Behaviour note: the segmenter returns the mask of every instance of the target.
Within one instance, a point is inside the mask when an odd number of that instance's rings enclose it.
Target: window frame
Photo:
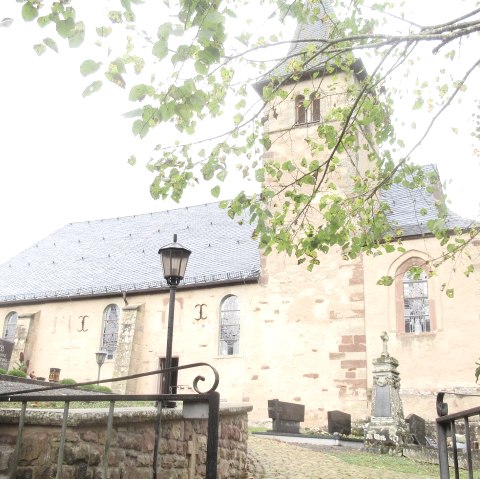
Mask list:
[[[240,355],[241,331],[241,310],[239,297],[234,294],[228,294],[222,298],[220,303],[219,316],[218,341],[218,355],[222,357],[234,357]],[[222,328],[224,321],[223,313],[225,312],[236,313],[236,318],[237,322],[226,326],[238,326],[238,337],[232,345],[229,345],[228,342],[223,339]],[[231,309],[225,310],[223,305],[231,298],[236,298],[236,305],[238,309]],[[221,344],[225,342],[225,345]]]
[[[309,95],[309,102],[307,106],[305,106],[305,96],[301,94],[296,95],[295,100],[295,125],[299,126],[308,124],[313,123],[317,123],[321,121],[320,104],[320,100],[315,92]]]
[[[121,309],[116,303],[111,303],[106,306],[103,311],[102,318],[102,325],[100,346],[101,350],[103,350],[107,352],[106,360],[114,360],[115,356],[118,346],[118,339],[120,326],[121,314]],[[105,347],[105,338],[106,334],[113,334],[114,331],[107,332],[106,329],[108,325],[111,320],[107,316],[114,307],[117,313],[116,336],[115,346],[114,349]]]
[[[400,264],[396,271],[395,278],[396,313],[396,320],[397,332],[406,336],[429,335],[435,333],[436,329],[435,301],[432,292],[434,291],[429,272],[428,267],[422,259],[417,257],[413,257]],[[404,302],[405,297],[404,292],[404,279],[409,269],[414,266],[422,268],[426,275],[427,297],[428,304],[429,326],[429,331],[406,331],[405,311]]]
[[[10,311],[6,316],[4,322],[2,334],[2,339],[7,340],[5,341],[13,342],[15,341],[16,333],[16,328],[18,320],[18,313],[15,311]],[[13,318],[15,318],[14,322],[13,333],[13,337],[10,339],[6,337],[7,332],[10,328],[12,321]]]

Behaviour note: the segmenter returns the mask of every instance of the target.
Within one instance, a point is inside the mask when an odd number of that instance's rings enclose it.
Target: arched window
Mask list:
[[[434,303],[429,293],[429,280],[428,271],[423,260],[419,258],[411,258],[400,265],[396,272],[396,283],[397,325],[398,331],[411,334],[428,333],[434,331]]]
[[[219,346],[219,354],[226,356],[239,354],[240,332],[240,309],[238,297],[234,295],[226,296],[222,301],[220,311],[220,323]]]
[[[405,332],[410,333],[415,333],[430,332],[430,319],[429,304],[428,281],[427,273],[423,271],[419,274],[414,274],[408,271],[403,274],[403,301],[404,305],[403,312],[405,328]]]
[[[310,103],[311,117],[311,122],[319,122],[321,118],[320,113],[320,100],[318,97],[317,98],[315,93],[310,94],[311,105]]]
[[[295,100],[296,115],[295,120],[296,124],[303,124],[307,122],[307,111],[305,105],[305,97],[302,95],[298,95]]]
[[[295,99],[295,123],[299,125],[307,123],[318,122],[321,120],[320,109],[320,100],[315,92],[309,95],[309,102],[306,103],[305,96],[301,95],[297,95]]]
[[[17,313],[15,312],[10,312],[6,317],[4,323],[3,334],[2,336],[5,340],[13,342],[15,338],[16,332],[16,328],[18,317]]]
[[[101,349],[107,352],[107,359],[113,359],[117,347],[120,315],[120,307],[114,304],[110,304],[105,309],[103,313],[103,327],[101,345]]]

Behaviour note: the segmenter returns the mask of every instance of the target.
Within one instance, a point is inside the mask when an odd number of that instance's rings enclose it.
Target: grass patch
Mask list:
[[[346,463],[353,465],[372,469],[385,470],[414,475],[421,477],[439,477],[439,466],[435,464],[422,463],[405,457],[396,456],[392,456],[384,454],[374,454],[362,451],[348,451],[343,450],[339,451],[328,452]],[[467,471],[460,471],[460,479],[467,479],[468,475]],[[453,471],[450,476],[453,477]]]
[[[265,427],[257,426],[249,426],[248,429],[249,434],[267,432],[269,429]]]

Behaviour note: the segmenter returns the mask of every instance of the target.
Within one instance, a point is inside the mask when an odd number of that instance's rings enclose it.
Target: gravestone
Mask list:
[[[414,440],[414,443],[420,445],[427,445],[426,434],[426,424],[425,420],[421,417],[415,414],[411,414],[405,418],[408,425],[408,429],[410,433]]]
[[[9,369],[9,365],[11,358],[14,346],[14,342],[3,340],[5,339],[0,339],[0,368],[7,370]]]
[[[300,422],[304,422],[305,405],[280,401],[277,398],[272,400],[268,400],[268,412],[269,416],[272,420],[272,429],[275,432],[290,433],[300,433]]]
[[[400,396],[400,375],[397,369],[399,364],[398,360],[391,356],[388,351],[388,336],[385,331],[381,336],[383,344],[383,350],[380,356],[373,360],[373,383],[371,417],[365,431],[365,448],[374,452],[394,454],[401,453],[402,447],[407,442],[408,432],[403,413],[403,408]]]
[[[330,435],[336,433],[344,435],[351,435],[351,415],[347,413],[340,411],[336,410],[327,412],[328,426],[328,431]]]

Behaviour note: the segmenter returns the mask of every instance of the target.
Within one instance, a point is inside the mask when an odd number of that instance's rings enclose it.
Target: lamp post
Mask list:
[[[172,351],[173,331],[175,300],[175,295],[176,289],[181,280],[183,279],[191,251],[177,243],[177,235],[174,234],[172,243],[159,249],[158,253],[160,254],[162,263],[164,277],[170,287],[169,310],[167,336],[166,356],[165,363],[166,369],[171,368],[172,362]],[[171,371],[167,371],[165,378],[165,394],[171,393],[170,389],[171,383]]]
[[[105,361],[107,354],[107,352],[102,350],[95,353],[96,357],[96,361],[98,366],[98,370],[97,385],[100,380],[100,373],[101,367]]]

